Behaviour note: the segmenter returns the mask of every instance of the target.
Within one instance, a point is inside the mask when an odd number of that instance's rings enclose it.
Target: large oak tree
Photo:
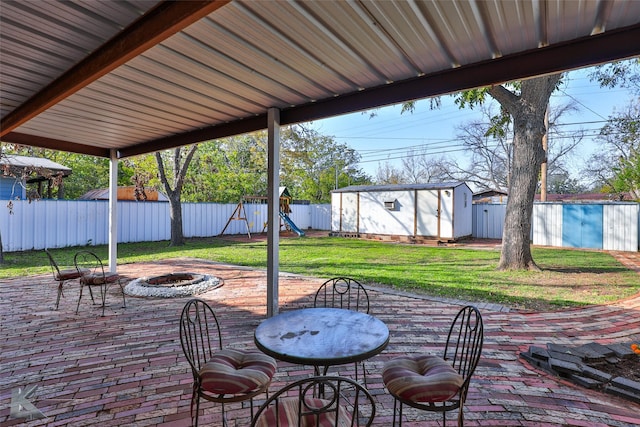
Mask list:
[[[514,270],[521,269],[538,269],[533,259],[530,248],[530,238],[533,203],[541,166],[546,156],[542,141],[546,131],[544,116],[550,97],[560,80],[561,74],[554,74],[521,81],[519,85],[519,91],[507,89],[504,85],[490,86],[486,92],[495,99],[512,118],[514,134],[513,145],[513,160],[503,232],[502,249],[498,269]]]

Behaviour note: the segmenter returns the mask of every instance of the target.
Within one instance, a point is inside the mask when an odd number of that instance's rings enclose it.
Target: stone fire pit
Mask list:
[[[199,294],[214,289],[223,285],[223,281],[217,277],[202,274],[192,273],[171,273],[164,275],[140,278],[132,281],[124,287],[124,291],[128,296],[170,298],[190,296]]]

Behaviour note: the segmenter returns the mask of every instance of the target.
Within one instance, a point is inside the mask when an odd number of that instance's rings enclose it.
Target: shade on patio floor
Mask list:
[[[178,333],[178,319],[186,298],[165,299],[127,298],[127,309],[121,309],[116,294],[109,294],[106,317],[100,317],[100,310],[84,298],[79,313],[75,315],[78,287],[75,283],[68,285],[58,311],[52,311],[57,288],[49,276],[35,276],[2,281],[0,285],[0,347],[0,425],[5,426],[19,425],[76,426],[188,426],[191,422],[189,413],[192,377],[181,350]],[[640,300],[640,296],[615,304],[543,313],[510,311],[498,305],[479,304],[485,323],[485,345],[479,367],[472,382],[465,410],[466,426],[628,426],[640,424],[640,405],[573,385],[535,370],[517,355],[532,345],[544,345],[549,342],[576,345],[592,341],[607,343],[640,338]],[[445,340],[448,327],[460,303],[373,288],[370,292],[373,314],[389,325],[391,340],[387,350],[366,362],[368,387],[378,400],[375,426],[389,426],[393,402],[383,387],[380,375],[383,363],[395,355],[419,350],[437,352]],[[253,331],[266,314],[266,272],[190,259],[180,259],[152,263],[121,265],[118,271],[128,279],[180,271],[204,273],[224,278],[224,286],[198,296],[209,302],[220,316],[226,345],[253,349]],[[311,305],[312,295],[323,279],[280,274],[280,306],[283,311]],[[9,418],[12,389],[38,384],[30,400],[47,418],[22,424],[24,420]],[[271,390],[312,373],[312,368],[280,362]],[[440,426],[440,415],[406,410],[407,426]],[[220,426],[220,406],[203,401],[204,413],[200,418],[201,425]],[[231,425],[249,426],[249,410],[237,404],[228,408]],[[354,374],[352,364],[337,368],[337,372],[349,376]],[[638,261],[637,253],[628,256],[631,262]]]

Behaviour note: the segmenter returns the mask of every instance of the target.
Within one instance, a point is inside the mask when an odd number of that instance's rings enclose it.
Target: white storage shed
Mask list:
[[[362,186],[350,186],[332,191],[331,204],[331,229],[333,235],[354,236],[369,238],[385,238],[410,241],[423,240],[454,241],[472,235],[472,191],[463,181],[451,183]]]

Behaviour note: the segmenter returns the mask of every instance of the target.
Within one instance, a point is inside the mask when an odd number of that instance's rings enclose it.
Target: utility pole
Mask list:
[[[542,138],[542,145],[544,152],[544,159],[541,165],[541,186],[540,201],[545,202],[547,201],[547,175],[548,165],[547,161],[548,147],[549,119],[549,105],[548,103],[545,111],[544,120],[545,132]]]

